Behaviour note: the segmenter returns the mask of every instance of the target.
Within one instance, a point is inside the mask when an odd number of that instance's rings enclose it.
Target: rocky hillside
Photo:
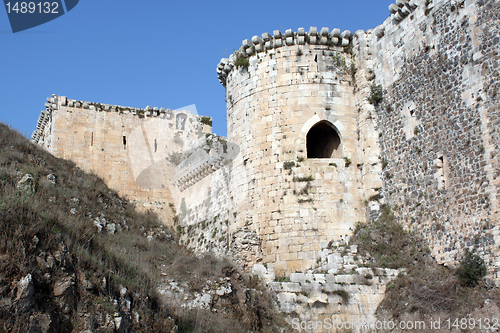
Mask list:
[[[131,204],[111,190],[96,176],[82,171],[70,162],[56,158],[32,144],[18,133],[0,123],[0,332],[239,332],[280,331],[285,325],[274,309],[272,299],[255,278],[244,276],[228,261],[208,256],[195,256],[179,246],[172,232],[161,225],[154,214],[137,212]]]
[[[458,267],[446,267],[437,263],[430,254],[430,250],[420,235],[406,231],[395,219],[389,206],[382,206],[382,213],[376,221],[366,224],[358,224],[350,241],[358,246],[358,255],[363,258],[369,267],[399,268],[403,271],[387,285],[384,299],[377,308],[378,332],[406,332],[410,331],[429,332],[435,331],[444,332],[485,332],[498,331],[498,321],[500,317],[500,291],[492,280],[483,278],[488,268],[478,254],[465,252]],[[441,323],[439,327],[430,328],[437,323]]]

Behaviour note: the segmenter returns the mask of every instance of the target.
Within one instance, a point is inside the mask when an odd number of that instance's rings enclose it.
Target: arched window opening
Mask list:
[[[341,151],[341,140],[336,130],[332,124],[326,121],[321,121],[312,127],[307,134],[306,138],[307,158],[340,158],[342,154]]]

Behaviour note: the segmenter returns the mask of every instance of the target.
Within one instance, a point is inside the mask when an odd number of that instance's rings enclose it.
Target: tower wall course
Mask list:
[[[357,114],[354,105],[353,83],[350,71],[351,55],[338,45],[305,45],[287,45],[250,55],[248,59],[248,67],[233,68],[225,77],[226,97],[228,104],[228,141],[240,146],[241,157],[233,162],[233,167],[245,170],[238,175],[245,176],[231,185],[231,197],[236,198],[231,206],[237,217],[230,219],[231,231],[245,227],[254,231],[262,241],[262,263],[273,264],[276,274],[286,274],[310,268],[318,258],[319,251],[331,241],[348,238],[356,222],[364,220],[363,194],[361,190],[361,173],[356,166],[360,161],[357,150]],[[323,159],[307,159],[306,136],[311,127],[322,121],[327,121],[335,128],[341,139],[341,146],[335,157]],[[350,160],[351,165],[346,167],[344,157]],[[239,184],[250,184],[247,188]],[[243,56],[239,52],[235,58]]]

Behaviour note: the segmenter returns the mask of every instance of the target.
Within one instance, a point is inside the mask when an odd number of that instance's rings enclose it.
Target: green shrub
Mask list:
[[[394,215],[389,206],[384,205],[377,221],[369,224],[357,223],[350,243],[358,245],[358,252],[360,255],[369,254],[372,259],[368,266],[375,267],[392,268],[394,269],[406,267],[413,261],[417,247],[415,243],[399,223],[395,221]]]
[[[291,170],[294,166],[295,168],[295,162],[293,161],[287,161],[285,162],[284,163],[284,169],[287,170]]]
[[[469,287],[474,286],[486,275],[487,269],[484,261],[479,255],[475,253],[475,249],[470,250],[466,249],[463,257],[457,270],[457,274],[461,285]]]
[[[346,69],[346,63],[345,59],[340,53],[336,52],[331,59],[335,66],[336,66],[341,69]]]
[[[314,180],[313,176],[309,176],[305,177],[293,177],[293,181],[296,182],[305,182],[312,181]]]
[[[353,54],[353,46],[351,45],[349,46],[347,46],[343,48],[343,51],[348,54]]]
[[[382,157],[382,162],[381,162],[383,170],[385,168],[387,168],[385,167],[389,164],[388,163],[387,159],[383,158]]]
[[[209,126],[212,126],[212,119],[209,117],[202,117],[201,119],[201,123]]]
[[[235,64],[236,68],[243,67],[246,69],[248,69],[249,65],[249,61],[248,58],[240,57],[239,56],[235,62]]]
[[[286,276],[275,276],[275,281],[278,282],[290,282],[290,278]]]
[[[381,85],[376,85],[374,82],[371,86],[369,99],[368,100],[370,104],[374,105],[378,105],[381,100],[382,100],[383,96],[382,87]]]

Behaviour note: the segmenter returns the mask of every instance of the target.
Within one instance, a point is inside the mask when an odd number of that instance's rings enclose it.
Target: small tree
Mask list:
[[[487,273],[487,268],[483,259],[479,255],[475,253],[475,249],[470,250],[466,249],[457,272],[461,285],[469,287],[476,285]]]
[[[371,86],[370,91],[370,95],[368,99],[369,103],[373,105],[378,105],[381,100],[383,99],[383,95],[382,86],[380,85],[376,85],[374,82]]]

